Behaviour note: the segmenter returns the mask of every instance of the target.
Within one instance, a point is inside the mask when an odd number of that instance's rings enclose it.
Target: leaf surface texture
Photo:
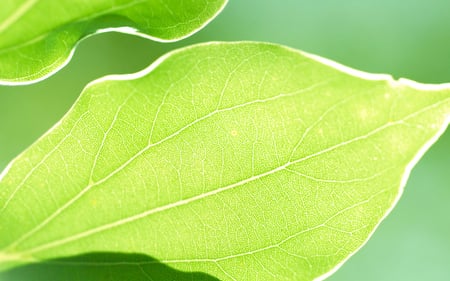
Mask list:
[[[319,58],[281,46],[263,43],[237,43],[209,43],[178,50],[163,57],[145,71],[134,75],[112,76],[90,84],[64,119],[11,164],[0,179],[0,266],[5,269],[35,260],[39,261],[97,252],[138,253],[148,255],[178,270],[203,272],[224,280],[310,280],[322,278],[334,270],[363,245],[380,222],[398,200],[413,165],[449,124],[450,92],[448,85],[424,85],[404,80],[395,81],[387,76],[365,74],[350,70]]]
[[[175,41],[188,36],[202,28],[220,12],[226,3],[226,0],[57,0],[2,0],[0,12],[0,84],[25,84],[38,81],[50,75],[62,67],[69,61],[76,46],[80,40],[96,33],[110,30],[140,35],[158,41]]]

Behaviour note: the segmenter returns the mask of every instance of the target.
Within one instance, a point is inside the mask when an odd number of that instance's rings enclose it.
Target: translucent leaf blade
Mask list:
[[[272,44],[243,42],[239,43],[210,43],[182,49],[166,55],[145,71],[134,75],[108,77],[87,87],[73,108],[57,126],[12,163],[0,181],[0,246],[5,268],[34,260],[44,260],[97,252],[139,253],[149,255],[178,270],[204,272],[223,280],[313,280],[330,274],[364,244],[376,227],[398,200],[413,165],[447,127],[450,110],[450,90],[448,85],[424,85],[405,80],[395,81],[385,75],[370,75],[351,70],[317,57]]]
[[[50,75],[62,67],[69,61],[76,46],[80,40],[96,33],[108,31],[116,31],[134,34],[158,41],[176,41],[188,36],[202,28],[222,10],[227,0],[214,0],[210,1],[202,0],[122,0],[118,1],[106,0],[85,1],[79,0],[75,1],[29,0],[3,0],[0,16],[0,84],[26,84],[39,81]]]

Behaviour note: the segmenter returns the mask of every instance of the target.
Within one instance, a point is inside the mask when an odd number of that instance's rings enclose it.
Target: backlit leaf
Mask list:
[[[70,59],[75,47],[80,40],[95,33],[110,31],[116,31],[135,34],[159,41],[175,41],[186,37],[200,29],[216,16],[228,1],[224,0],[56,0],[2,0],[0,6],[0,84],[14,84],[35,82],[44,78],[64,66]]]
[[[425,85],[406,80],[394,80],[388,76],[361,73],[314,56],[273,44],[244,42],[240,43],[210,43],[182,49],[166,55],[145,71],[134,75],[114,76],[93,83],[86,88],[70,112],[49,132],[10,165],[0,180],[0,267],[5,269],[31,262],[101,252],[148,255],[173,268],[185,272],[200,271],[223,280],[304,280],[321,279],[330,274],[362,246],[399,198],[413,165],[447,127],[450,110],[450,85]]]

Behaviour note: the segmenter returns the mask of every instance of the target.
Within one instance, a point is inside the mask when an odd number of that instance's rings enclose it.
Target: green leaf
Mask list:
[[[143,280],[158,281],[217,281],[218,279],[212,276],[199,272],[188,272],[178,271],[151,258],[145,255],[112,253],[95,253],[91,254],[53,260],[49,260],[39,263],[33,263],[4,272],[0,272],[0,280],[5,281],[70,281],[74,280],[85,281],[125,281]]]
[[[28,84],[44,79],[58,70],[68,63],[77,44],[83,39],[93,34],[108,31],[115,31],[139,35],[153,40],[166,42],[179,40],[186,37],[199,30],[215,17],[224,7],[228,0],[92,0],[88,1],[60,0],[2,0],[0,14],[0,84]]]
[[[403,79],[396,81],[386,75],[372,75],[352,70],[321,58],[272,44],[243,42],[239,43],[209,43],[178,50],[163,57],[145,71],[134,75],[112,76],[93,83],[85,89],[73,108],[54,128],[14,161],[3,174],[0,184],[0,266],[4,269],[31,262],[99,252],[136,253],[148,255],[178,270],[203,272],[223,280],[305,280],[320,279],[330,274],[361,247],[398,200],[412,167],[448,125],[450,109],[450,85],[425,85]]]

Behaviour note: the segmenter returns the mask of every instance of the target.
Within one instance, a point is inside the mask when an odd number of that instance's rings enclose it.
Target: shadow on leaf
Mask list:
[[[101,281],[174,281],[214,281],[220,280],[204,273],[196,272],[184,272],[176,270],[146,255],[134,254],[108,253],[93,253],[72,257],[45,261],[22,266],[0,273],[0,280],[3,281]]]

